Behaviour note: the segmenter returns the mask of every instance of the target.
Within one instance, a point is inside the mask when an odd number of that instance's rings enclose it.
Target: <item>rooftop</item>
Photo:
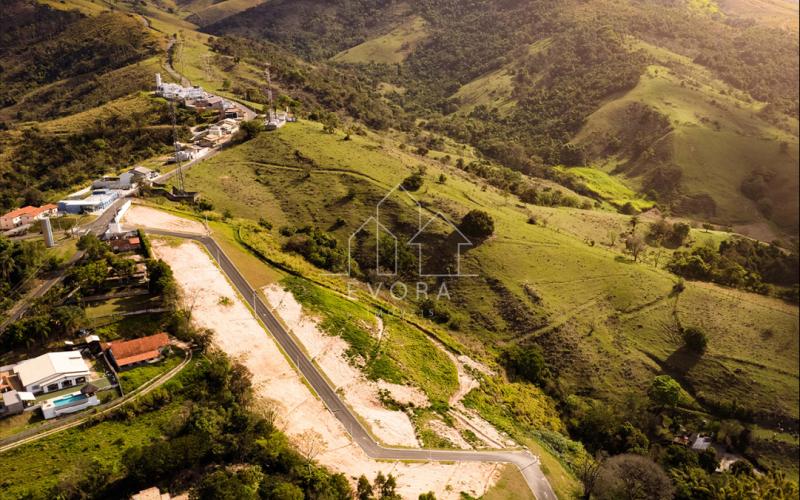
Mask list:
[[[17,364],[14,368],[23,386],[28,386],[61,374],[88,372],[88,366],[78,351],[64,351],[47,353],[32,359],[27,360]]]
[[[166,333],[159,333],[154,335],[126,341],[122,341],[107,343],[105,347],[110,350],[118,366],[121,367],[155,358],[160,355],[159,350],[169,344],[169,339]]]

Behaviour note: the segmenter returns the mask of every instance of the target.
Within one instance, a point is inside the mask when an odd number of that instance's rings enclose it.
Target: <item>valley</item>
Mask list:
[[[68,286],[93,263],[94,249],[69,261],[39,256],[45,235],[28,231],[0,236],[0,266],[9,298],[1,302],[7,362],[17,362],[26,350],[56,349],[81,335],[98,334],[103,342],[164,332],[192,345],[192,357],[154,394],[72,427],[22,442],[0,456],[15,471],[2,486],[17,495],[44,498],[63,481],[73,497],[127,496],[150,487],[175,495],[248,498],[616,498],[626,469],[635,468],[648,478],[642,498],[725,498],[728,490],[760,499],[769,489],[790,497],[798,491],[800,332],[798,316],[798,80],[796,5],[788,2],[498,2],[207,1],[13,0],[0,39],[0,208],[10,209],[60,200],[99,176],[118,176],[137,165],[168,173],[131,190],[132,202],[116,230],[139,231],[149,257],[170,271],[161,312],[100,327],[94,316],[135,311],[152,299],[120,298],[87,306],[80,290],[53,286],[43,305],[23,292],[61,271]],[[207,136],[217,115],[186,98],[154,96],[153,74],[248,110],[213,154],[174,166],[174,143]],[[62,456],[95,446],[97,458],[43,474],[59,434],[70,441]],[[52,308],[74,307],[89,317],[39,328],[36,322]],[[71,246],[92,222],[81,218],[57,237],[56,250]],[[99,429],[122,436],[127,426],[151,445],[117,437],[112,451]],[[24,485],[18,457],[36,464],[36,479]],[[196,441],[215,429],[221,437],[206,448]],[[91,467],[103,471],[94,484],[84,480]],[[207,409],[221,400],[231,407],[225,412]],[[107,256],[112,275],[121,264]]]

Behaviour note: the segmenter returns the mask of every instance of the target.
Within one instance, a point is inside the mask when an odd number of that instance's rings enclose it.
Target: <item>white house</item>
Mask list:
[[[64,351],[47,353],[32,359],[27,360],[15,365],[13,369],[25,391],[37,394],[52,392],[86,382],[91,372],[79,351]]]
[[[94,189],[119,189],[126,190],[131,188],[135,177],[133,172],[129,171],[117,176],[105,176],[102,178],[93,182],[91,187]]]
[[[134,181],[148,181],[158,177],[158,173],[150,169],[143,166],[136,166],[128,172],[132,174]]]

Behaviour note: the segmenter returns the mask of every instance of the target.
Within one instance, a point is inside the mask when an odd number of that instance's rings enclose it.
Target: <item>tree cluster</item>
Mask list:
[[[710,281],[731,287],[747,289],[759,293],[767,294],[772,292],[771,285],[791,288],[781,294],[786,298],[791,300],[796,294],[800,273],[797,255],[786,251],[774,245],[767,245],[760,242],[743,238],[732,238],[720,243],[717,250],[708,246],[701,246],[688,251],[676,251],[667,267],[673,272],[688,279]]]

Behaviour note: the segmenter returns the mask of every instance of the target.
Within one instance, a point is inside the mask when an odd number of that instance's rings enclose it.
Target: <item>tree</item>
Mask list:
[[[335,133],[336,129],[339,125],[339,117],[334,113],[326,112],[320,117],[320,121],[323,125],[323,131],[327,133],[331,134]]]
[[[582,498],[586,500],[590,499],[595,487],[600,471],[601,466],[606,457],[603,453],[599,453],[595,460],[588,456],[586,456],[577,466],[576,471],[578,478],[581,482],[583,487],[583,493]]]
[[[295,441],[295,445],[300,453],[309,461],[312,461],[320,452],[324,450],[325,444],[325,439],[320,433],[312,429],[309,429],[298,435]]]
[[[536,345],[529,345],[524,347],[514,346],[504,352],[503,359],[508,370],[515,376],[520,377],[531,383],[537,384],[541,384],[544,380],[547,374],[546,362],[540,348]]]
[[[383,472],[379,471],[373,483],[373,491],[378,493],[377,498],[381,500],[400,500],[400,495],[396,493],[396,480],[394,476],[390,474],[384,477]]]
[[[720,464],[720,463],[717,457],[716,451],[713,447],[709,447],[698,454],[698,462],[701,468],[707,472],[712,473],[716,471]]]
[[[696,327],[683,328],[682,335],[684,345],[690,350],[698,354],[704,353],[707,347],[708,341],[707,337],[704,331]]]
[[[404,179],[401,184],[401,188],[406,191],[418,191],[422,186],[424,182],[424,176],[419,172],[415,172],[409,176]]]
[[[641,236],[633,234],[627,238],[625,242],[626,250],[630,253],[633,258],[634,262],[637,262],[639,257],[646,248],[646,244]]]
[[[356,497],[359,500],[373,500],[373,488],[371,484],[366,476],[362,474],[358,479]]]
[[[78,249],[86,252],[86,256],[91,260],[97,260],[107,255],[110,251],[109,247],[101,241],[98,237],[90,233],[84,234],[86,235],[81,236],[77,244]]]
[[[593,496],[598,499],[665,500],[672,498],[673,488],[670,479],[660,466],[647,457],[631,454],[624,454],[615,456],[605,461],[601,467],[593,491]]]
[[[630,215],[634,215],[638,213],[638,211],[635,207],[631,202],[627,202],[621,207],[620,212],[623,214]]]
[[[656,404],[662,407],[674,407],[680,402],[682,388],[678,382],[668,375],[660,375],[655,377],[648,391],[649,398]]]
[[[753,476],[753,466],[746,460],[742,459],[734,462],[730,467],[730,472],[735,475],[740,475]]]
[[[429,492],[423,493],[419,495],[418,500],[436,500],[435,494],[431,491]]]
[[[494,231],[494,222],[492,217],[485,211],[474,209],[469,212],[463,217],[459,228],[468,236],[479,238],[485,238],[492,235]]]
[[[108,268],[105,260],[97,260],[74,268],[71,275],[81,288],[88,290],[92,290],[98,288],[108,277]]]
[[[259,486],[264,479],[264,475],[259,466],[247,466],[233,473],[225,470],[216,471],[204,477],[197,489],[195,497],[199,500],[257,500],[259,496]]]
[[[686,223],[678,222],[672,225],[671,233],[669,237],[671,245],[678,247],[683,245],[690,234],[691,226]]]
[[[243,121],[240,125],[239,130],[234,138],[234,142],[244,142],[254,138],[264,130],[264,124],[262,120],[258,119]]]

